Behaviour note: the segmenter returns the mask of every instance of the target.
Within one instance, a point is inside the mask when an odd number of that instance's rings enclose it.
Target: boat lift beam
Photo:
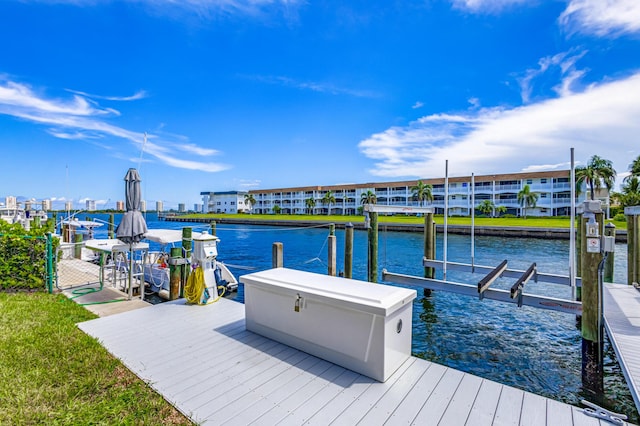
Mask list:
[[[477,285],[477,289],[480,300],[482,300],[486,291],[495,280],[501,277],[503,272],[505,271],[507,267],[508,261],[505,259],[496,267],[487,274],[479,281]]]
[[[478,291],[476,285],[472,285],[440,280],[425,278],[393,273],[383,270],[382,273],[382,279],[392,283],[424,288],[439,291],[444,291],[469,296],[476,296]],[[522,305],[566,313],[576,315],[582,315],[582,306],[581,302],[528,294],[522,294],[521,306]],[[504,302],[517,304],[518,300],[511,298],[510,291],[490,288],[484,291],[484,298]]]
[[[446,265],[448,272],[453,270],[457,271],[473,273],[483,273],[487,274],[494,270],[494,267],[488,266],[475,265],[453,262],[447,262]],[[567,285],[571,286],[570,278],[566,276],[551,274],[540,273],[536,271],[534,278],[535,282],[540,282]],[[527,271],[512,269],[506,269],[501,273],[502,277],[513,278],[519,278]],[[425,257],[423,260],[423,266],[438,269],[443,269],[443,261],[437,260],[432,260]],[[581,288],[581,279],[576,276],[576,285]]]
[[[536,273],[536,263],[533,263],[516,282],[510,289],[510,298],[518,300],[518,307],[522,307],[523,290],[524,286]]]

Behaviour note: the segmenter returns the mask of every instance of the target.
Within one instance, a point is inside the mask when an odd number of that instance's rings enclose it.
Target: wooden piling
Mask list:
[[[368,212],[369,218],[368,241],[368,281],[376,283],[377,281],[378,257],[378,212]]]
[[[192,251],[192,246],[193,242],[192,237],[192,227],[184,227],[182,230],[182,249],[184,258],[189,262],[191,257]],[[182,269],[182,281],[181,290],[184,290],[184,285],[187,281],[191,272],[191,268],[186,264]],[[183,297],[183,294],[180,294],[180,297]]]
[[[353,248],[354,230],[354,226],[350,221],[345,227],[345,243],[344,274],[345,278],[352,278],[353,264]]]
[[[279,242],[274,242],[272,246],[272,268],[281,268],[284,266],[283,257],[283,243]]]
[[[170,281],[169,300],[174,300],[180,297],[181,289],[181,285],[182,269],[184,265],[176,265],[177,259],[182,258],[182,249],[179,247],[172,247],[170,250],[170,255],[171,259],[169,268],[170,276]]]
[[[633,252],[633,283],[640,283],[640,215],[634,215],[632,220],[635,231],[634,235]]]
[[[79,259],[81,259],[82,250],[83,242],[83,235],[78,233],[79,234],[75,234],[74,243],[75,243],[74,248],[74,258]]]
[[[637,252],[634,250],[635,242],[637,238],[636,233],[635,221],[636,215],[626,215],[627,229],[627,281],[628,285],[632,285],[634,283],[635,271],[635,256]]]
[[[335,235],[328,235],[328,275],[333,276],[337,276],[337,243]]]
[[[424,257],[430,260],[435,260],[435,228],[433,225],[433,213],[426,213],[424,217]],[[434,278],[434,268],[430,267],[424,267],[424,278]]]
[[[216,221],[211,221],[210,223],[211,235],[216,236],[216,225],[217,227]]]
[[[114,231],[114,225],[115,221],[113,212],[109,214],[108,233],[108,237],[111,239],[115,238]]]
[[[614,257],[615,252],[610,252],[607,256],[604,267],[604,282],[613,283],[614,271]],[[615,242],[616,229],[615,225],[610,222],[605,225],[604,230],[604,235],[612,237]]]
[[[598,267],[603,258],[600,248],[601,236],[604,232],[603,215],[599,202],[587,201],[584,209],[582,230],[584,237],[581,245],[582,269],[582,319],[581,323],[582,345],[582,379],[583,389],[589,393],[596,395],[603,393],[603,366],[602,311],[602,305]],[[591,221],[587,219],[588,215],[593,217],[598,224],[597,233],[587,232]]]

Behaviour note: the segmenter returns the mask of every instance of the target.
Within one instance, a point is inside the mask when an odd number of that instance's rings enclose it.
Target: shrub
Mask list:
[[[617,213],[613,218],[614,221],[622,222],[626,222],[626,215],[625,215],[622,213]]]

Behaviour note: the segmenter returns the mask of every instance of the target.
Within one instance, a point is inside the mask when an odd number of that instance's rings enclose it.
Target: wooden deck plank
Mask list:
[[[498,403],[503,386],[495,382],[484,379],[481,384],[480,389],[468,417],[466,424],[470,426],[476,426],[493,425]]]
[[[476,376],[465,374],[459,386],[450,403],[438,424],[443,426],[456,425],[464,425],[466,422],[474,402],[477,396],[482,383],[482,379]]]
[[[523,399],[524,395],[524,391],[509,387],[503,387],[500,396],[494,419],[494,425],[519,425]]]
[[[611,342],[637,408],[640,411],[640,292],[632,286],[607,283],[603,289],[603,297],[605,328]]]
[[[544,426],[547,424],[546,420],[546,400],[544,397],[527,392],[526,391],[523,398],[522,411],[520,419],[520,426]]]
[[[441,379],[412,423],[419,424],[426,424],[432,422],[436,425],[442,417],[460,384],[465,374],[465,373],[448,367]]]
[[[592,419],[572,407],[420,359],[411,356],[384,384],[246,330],[244,318],[244,305],[224,299],[214,305],[188,306],[182,301],[176,301],[98,319],[79,324],[80,328],[97,339],[139,377],[159,392],[180,411],[198,423],[235,425],[262,424],[392,424],[412,423],[416,424],[469,425],[517,424],[518,418],[525,424],[537,424],[538,417],[526,415],[537,411],[545,400],[546,411],[541,413],[549,424],[594,424]]]
[[[388,420],[388,424],[409,424],[414,420],[425,402],[424,396],[431,394],[447,370],[447,367],[437,364],[432,363],[415,385],[397,407]]]

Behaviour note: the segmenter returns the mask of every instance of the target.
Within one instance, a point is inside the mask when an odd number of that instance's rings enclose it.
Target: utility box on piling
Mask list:
[[[282,268],[275,269],[244,275],[240,279],[245,285],[246,330],[252,331],[382,382],[386,381],[411,355],[412,320],[412,303],[417,294],[415,290]]]

